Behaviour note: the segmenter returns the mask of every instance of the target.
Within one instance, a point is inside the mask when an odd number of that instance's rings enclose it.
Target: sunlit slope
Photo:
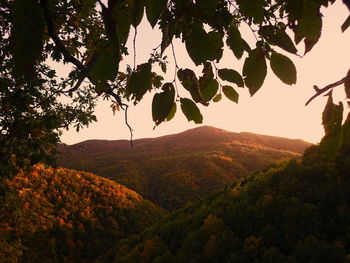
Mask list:
[[[99,256],[105,253],[119,239],[133,233],[137,233],[147,226],[155,222],[164,215],[164,211],[160,208],[145,200],[135,192],[110,180],[85,172],[79,172],[63,168],[54,169],[40,165],[35,165],[31,172],[19,174],[11,180],[7,180],[4,184],[7,194],[0,209],[0,262],[84,262],[91,262]]]
[[[202,263],[226,263],[237,262],[241,263],[262,262],[266,263],[281,262],[300,263],[304,262],[333,263],[349,262],[350,248],[350,163],[344,164],[342,160],[337,164],[325,161],[321,156],[314,152],[302,161],[291,161],[270,168],[247,177],[236,185],[228,187],[220,193],[208,197],[195,204],[179,210],[158,224],[146,230],[143,234],[120,241],[115,248],[109,255],[108,262],[121,263],[131,262],[138,263],[162,262],[173,263],[181,262]]]
[[[299,158],[304,150],[310,144],[300,140],[294,140],[276,137],[259,135],[250,133],[233,133],[211,127],[201,127],[181,133],[152,139],[142,139],[134,141],[135,147],[130,147],[129,141],[100,141],[96,140],[83,142],[72,146],[59,145],[60,158],[60,164],[65,167],[93,172],[97,174],[114,180],[136,191],[146,198],[163,207],[170,209],[180,207],[189,201],[197,200],[214,190],[220,189],[226,184],[251,172],[265,167],[283,158]]]

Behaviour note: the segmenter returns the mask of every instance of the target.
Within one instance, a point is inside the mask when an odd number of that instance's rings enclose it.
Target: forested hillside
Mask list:
[[[177,134],[151,139],[142,139],[134,141],[134,148],[130,147],[129,141],[101,141],[95,140],[83,142],[70,146],[61,144],[58,148],[60,165],[69,168],[88,171],[114,180],[136,191],[146,198],[165,208],[170,209],[181,207],[189,201],[197,200],[214,190],[220,189],[229,183],[256,170],[264,168],[283,158],[299,158],[303,152],[310,144],[303,141],[248,133],[234,133],[211,127],[205,126]]]
[[[31,263],[50,262],[92,262],[111,248],[116,241],[129,235],[140,232],[147,226],[156,222],[164,215],[164,210],[145,200],[138,194],[112,181],[84,172],[79,172],[63,168],[53,169],[40,164],[33,167],[30,172],[22,172],[10,180],[6,180],[0,187],[6,189],[6,195],[0,208],[0,263],[26,262]]]
[[[350,160],[347,154],[338,156],[334,161],[330,161],[323,153],[323,148],[314,148],[309,150],[302,160],[296,161],[287,161],[271,167],[261,172],[257,172],[247,177],[237,184],[228,187],[219,193],[208,197],[200,202],[182,209],[171,215],[139,235],[120,241],[114,250],[109,254],[109,258],[105,258],[105,262],[123,263],[128,262],[165,262],[170,263],[185,262],[232,263],[271,262],[308,263],[314,262],[323,263],[340,263],[349,262],[350,240],[349,224],[350,220]]]

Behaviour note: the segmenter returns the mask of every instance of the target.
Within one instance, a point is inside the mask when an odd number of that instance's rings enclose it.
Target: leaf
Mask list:
[[[333,102],[332,93],[330,93],[328,99],[327,103],[324,110],[322,114],[322,123],[324,127],[325,131],[325,137],[332,136],[333,136],[338,133],[341,127],[343,115],[343,104],[337,105],[336,106]]]
[[[263,5],[265,3],[261,0],[236,0],[239,6],[239,10],[244,16],[248,17],[252,17],[254,21],[254,23],[258,24],[262,22],[264,17],[264,10],[265,12]]]
[[[286,32],[282,29],[278,27],[270,25],[268,26],[264,26],[260,28],[259,33],[265,37],[265,38],[270,44],[275,45],[291,53],[296,54],[297,50],[293,42]]]
[[[218,102],[222,99],[222,95],[221,94],[217,94],[213,99],[213,102]]]
[[[167,0],[146,0],[146,15],[149,22],[152,28],[154,28],[161,14],[165,9],[167,4]]]
[[[242,38],[240,33],[236,25],[230,25],[230,26],[227,32],[227,38],[226,43],[227,45],[232,51],[238,60],[239,59],[242,57],[244,50]]]
[[[204,101],[207,102],[211,100],[216,94],[218,90],[219,86],[217,81],[213,79],[207,84],[207,85],[202,88],[201,89],[201,95]]]
[[[121,44],[125,44],[128,38],[131,25],[132,21],[130,14],[130,12],[132,12],[131,8],[127,6],[124,4],[116,4],[112,11],[112,14],[114,19],[116,23],[118,38]]]
[[[197,124],[199,124],[203,122],[203,117],[199,109],[193,101],[189,99],[185,98],[181,98],[180,101],[181,105],[181,109],[188,121],[193,121]]]
[[[208,37],[210,41],[210,46],[208,47],[207,48],[209,56],[208,59],[208,60],[214,61],[215,59],[218,63],[222,57],[223,53],[223,47],[224,45],[223,40],[224,34],[221,32],[212,31],[208,33]]]
[[[203,102],[203,100],[201,96],[199,87],[199,83],[198,79],[196,75],[192,70],[188,69],[179,69],[177,73],[178,78],[185,89],[189,91],[191,95],[193,100],[196,102]]]
[[[101,50],[97,57],[96,61],[93,66],[93,67],[90,72],[90,74],[95,80],[100,81],[111,80],[112,82],[115,78],[118,72],[119,62],[119,55],[118,50],[119,46],[118,45],[117,47],[115,43],[110,43],[107,47]]]
[[[145,63],[138,66],[136,71],[132,73],[127,83],[126,88],[125,94],[128,100],[130,99],[130,96],[132,96],[131,99],[134,99],[134,104],[135,104],[140,101],[145,93],[152,88],[152,77],[153,75],[151,71],[151,64],[147,63]]]
[[[177,106],[175,102],[174,102],[170,112],[166,119],[166,121],[169,121],[173,119],[175,115],[177,108]]]
[[[186,34],[185,39],[186,49],[188,53],[192,60],[197,66],[209,60],[215,60],[219,61],[221,59],[223,52],[223,43],[222,39],[223,37],[222,33],[212,31],[207,34],[205,30],[203,29],[201,25],[193,24],[191,30]]]
[[[293,62],[287,57],[281,54],[276,52],[272,52],[270,59],[270,65],[272,70],[277,77],[283,82],[289,85],[295,84],[297,79],[297,73],[296,68]]]
[[[239,95],[231,86],[224,85],[226,86],[223,86],[223,92],[226,97],[232,101],[236,103],[238,103]]]
[[[251,96],[252,96],[260,89],[263,83],[267,73],[267,69],[266,62],[264,54],[262,50],[258,48],[252,50],[249,54],[249,55],[245,60],[243,67],[243,73],[245,85],[248,87]]]
[[[345,91],[347,98],[350,99],[350,68],[347,73],[347,75],[345,81],[344,80]]]
[[[218,72],[219,77],[223,80],[231,82],[237,84],[238,87],[244,87],[244,84],[242,76],[236,71],[232,69],[231,69],[223,68],[225,69],[220,69]]]
[[[295,29],[295,42],[298,44],[304,37],[305,49],[305,54],[310,51],[313,47],[318,41],[321,35],[322,25],[322,21],[321,14],[319,10],[320,5],[313,1],[306,1],[308,4],[308,6],[304,8],[304,12],[302,16],[298,21],[298,23]]]
[[[135,29],[140,23],[142,19],[144,11],[145,1],[146,0],[139,0],[135,1],[131,1],[133,2],[132,16],[132,24]]]
[[[324,127],[325,131],[325,135],[322,140],[319,147],[325,151],[329,159],[334,159],[336,156],[343,143],[342,126],[343,110],[343,106],[341,103],[338,105],[334,105],[332,97],[332,92],[330,92],[327,103],[322,115],[322,123]]]
[[[342,25],[341,28],[342,32],[344,32],[350,25],[350,15],[349,15]]]
[[[174,22],[170,22],[166,24],[166,26],[162,28],[162,34],[161,51],[161,55],[163,54],[165,50],[171,43],[175,33],[175,27]]]
[[[34,71],[36,62],[39,60],[42,51],[45,26],[44,16],[42,10],[37,1],[27,1],[15,0],[12,6],[11,15],[13,18],[13,23],[11,31],[10,44],[12,55],[13,53],[14,68],[23,76],[31,77]]]
[[[152,105],[152,116],[153,120],[157,126],[167,118],[171,112],[172,109],[174,104],[175,94],[175,89],[172,83],[165,83],[162,88],[163,92],[159,93],[156,93],[153,98]]]

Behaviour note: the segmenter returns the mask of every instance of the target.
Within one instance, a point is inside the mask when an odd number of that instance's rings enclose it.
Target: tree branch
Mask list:
[[[331,89],[344,83],[347,77],[345,77],[340,80],[330,84],[321,89],[316,86],[314,86],[314,88],[316,92],[316,94],[311,97],[306,103],[305,106],[306,106],[313,100],[317,97],[324,93],[325,92]]]
[[[128,120],[128,114],[127,116],[128,110],[128,105],[123,103],[121,100],[120,96],[113,91],[113,88],[109,88],[107,92],[106,93],[110,95],[114,98],[116,103],[124,110],[125,114],[125,123],[128,128],[129,128],[130,134],[130,142],[132,148],[133,146],[133,130],[131,126],[129,125]]]
[[[41,0],[40,2],[43,9],[47,26],[49,36],[50,36],[53,41],[64,57],[64,59],[68,62],[70,62],[75,65],[78,69],[82,70],[85,68],[84,67],[83,63],[74,57],[65,46],[62,41],[57,34],[55,28],[52,15],[50,12],[48,5],[48,1],[46,0]]]

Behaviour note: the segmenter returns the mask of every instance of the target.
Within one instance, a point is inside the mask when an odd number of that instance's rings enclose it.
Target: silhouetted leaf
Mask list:
[[[244,44],[242,40],[241,35],[236,25],[230,25],[230,26],[227,32],[227,38],[226,43],[228,47],[232,50],[235,56],[239,59],[242,57],[244,50],[243,44],[244,46]]]
[[[158,125],[166,119],[169,115],[170,114],[174,104],[175,94],[175,89],[172,83],[165,83],[162,88],[163,92],[159,93],[156,93],[153,98],[152,105],[152,118],[156,125]]]
[[[186,45],[186,49],[188,53],[192,60],[197,66],[209,60],[218,60],[222,57],[223,51],[223,44],[222,37],[223,37],[221,33],[212,31],[207,34],[205,30],[199,24],[194,24],[189,32],[185,38]]]
[[[248,57],[245,60],[243,68],[243,73],[245,85],[248,87],[251,96],[252,96],[260,89],[263,83],[267,73],[267,68],[266,63],[265,56],[262,50],[258,48],[256,48],[250,52]]]
[[[132,25],[135,27],[137,27],[140,23],[143,17],[144,10],[145,4],[145,0],[139,0],[137,1],[133,1],[132,19]]]
[[[298,52],[293,42],[286,32],[282,29],[278,27],[270,25],[269,26],[265,26],[260,28],[259,32],[263,35],[270,44],[279,46],[281,48],[289,52],[294,54]]]
[[[193,101],[189,99],[185,98],[181,98],[180,100],[181,106],[182,111],[186,117],[188,121],[193,121],[197,124],[199,124],[203,122],[203,117],[201,114],[199,109]]]
[[[213,102],[218,102],[222,99],[222,95],[221,94],[217,94],[213,99]]]
[[[282,80],[285,83],[289,85],[296,84],[297,74],[296,68],[292,61],[287,57],[283,55],[276,52],[272,52],[270,60],[270,65],[272,70],[278,78]]]
[[[319,10],[320,4],[314,1],[307,1],[307,6],[305,7],[305,11],[302,16],[299,20],[295,30],[295,42],[298,44],[304,37],[305,49],[305,54],[311,50],[313,46],[317,43],[321,35],[322,25],[322,20],[321,15]]]
[[[177,106],[175,102],[173,104],[170,112],[166,119],[166,121],[169,121],[173,119],[175,115],[177,108]]]
[[[115,43],[110,43],[108,46],[100,51],[91,71],[90,70],[90,74],[95,80],[102,81],[109,80],[113,81],[118,73],[119,59],[118,47],[116,47]]]
[[[239,8],[240,10],[243,15],[248,17],[252,17],[254,21],[254,23],[258,23],[257,24],[262,22],[264,17],[264,9],[263,4],[265,3],[261,0],[236,0],[237,4],[238,2]]]
[[[219,84],[218,86],[218,82],[214,79],[212,79],[207,85],[202,88],[201,89],[201,95],[204,101],[207,102],[211,100],[216,94],[218,90]]]
[[[224,85],[222,89],[223,89],[223,92],[226,97],[232,101],[236,103],[238,103],[239,95],[231,86]]]
[[[344,84],[345,88],[345,92],[348,99],[350,99],[350,70],[349,68]]]
[[[125,5],[123,4],[117,4],[113,9],[113,16],[116,22],[118,37],[120,43],[125,44],[128,38],[131,25],[132,21],[130,14],[131,11],[129,7],[125,7]]]
[[[344,32],[350,25],[350,15],[349,15],[342,25],[341,28],[342,32]]]
[[[126,96],[129,100],[132,95],[131,99],[134,99],[135,104],[140,101],[145,93],[152,88],[152,79],[151,64],[147,63],[145,63],[138,66],[136,71],[132,73],[130,77],[126,86]]]
[[[325,135],[322,140],[320,144],[320,148],[324,150],[327,156],[331,160],[335,158],[337,154],[343,143],[342,126],[343,111],[343,107],[342,103],[335,105],[332,98],[332,92],[330,92],[327,103],[322,115],[322,123],[324,127],[325,131]]]
[[[168,22],[165,27],[162,28],[162,34],[161,51],[161,56],[165,50],[171,43],[175,33],[175,26],[173,22]]]
[[[167,3],[167,0],[146,0],[146,15],[149,22],[152,27],[153,28],[154,28],[162,12],[166,7]]]
[[[239,87],[244,87],[244,84],[242,76],[236,71],[232,69],[228,69],[227,68],[223,69],[220,69],[218,72],[219,77],[223,80],[225,80],[234,83]]]
[[[196,75],[192,70],[188,69],[179,69],[177,73],[178,78],[185,89],[189,91],[191,95],[193,100],[196,102],[203,102],[203,100],[200,94],[199,89],[199,83],[198,79]]]
[[[340,130],[342,122],[343,114],[343,104],[337,105],[336,106],[333,102],[332,93],[330,93],[328,97],[328,100],[324,110],[322,114],[322,123],[324,127],[325,131],[325,137],[332,136],[334,135]]]

